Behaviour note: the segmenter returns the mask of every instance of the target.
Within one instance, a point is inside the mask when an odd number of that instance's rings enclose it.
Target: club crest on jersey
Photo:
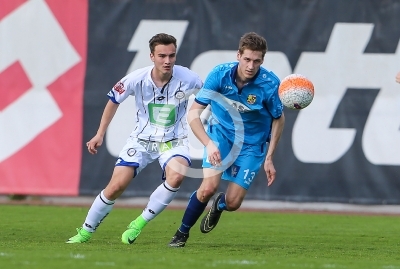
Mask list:
[[[185,93],[182,91],[178,90],[175,94],[175,98],[177,99],[181,99],[185,97]]]
[[[254,104],[256,100],[256,95],[252,94],[249,94],[247,98],[247,103],[250,104]]]
[[[113,87],[114,90],[120,94],[121,94],[125,92],[124,88],[124,84],[120,81]]]
[[[133,156],[136,154],[136,150],[133,148],[129,148],[127,151],[128,156],[132,157]]]

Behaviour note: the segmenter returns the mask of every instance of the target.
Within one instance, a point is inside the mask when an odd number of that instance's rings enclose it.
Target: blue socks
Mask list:
[[[182,223],[179,229],[182,233],[188,234],[190,229],[197,221],[202,214],[208,203],[203,203],[196,198],[197,191],[195,191],[191,196],[189,200],[189,202],[182,219]],[[224,201],[225,203],[225,198]]]

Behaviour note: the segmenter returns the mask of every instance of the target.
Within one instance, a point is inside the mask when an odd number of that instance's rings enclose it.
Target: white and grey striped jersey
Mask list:
[[[145,140],[161,142],[165,142],[175,139],[181,139],[187,137],[189,127],[187,123],[186,116],[188,108],[188,99],[190,95],[196,93],[202,86],[202,82],[200,78],[197,74],[185,67],[174,65],[171,80],[160,89],[156,86],[151,77],[151,72],[154,66],[150,66],[133,71],[124,77],[109,91],[108,96],[113,103],[120,104],[129,96],[135,96],[136,111],[132,111],[135,115],[137,120],[133,131],[130,136]]]

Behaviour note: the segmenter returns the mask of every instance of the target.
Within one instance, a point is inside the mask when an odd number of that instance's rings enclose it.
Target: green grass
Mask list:
[[[205,235],[200,232],[197,224],[193,229],[188,242],[185,248],[178,249],[168,248],[167,244],[180,224],[183,210],[166,210],[147,226],[133,245],[123,245],[120,241],[120,237],[128,223],[142,211],[137,209],[115,208],[96,232],[90,242],[82,244],[64,244],[65,240],[75,234],[75,228],[80,226],[86,215],[88,208],[72,207],[12,205],[0,205],[0,268],[53,268],[57,269],[98,268],[187,268],[192,269],[203,268],[319,268],[332,269],[361,268],[400,269],[399,235],[400,231],[399,218],[394,216],[358,216],[350,215],[240,212],[224,213],[216,229]]]

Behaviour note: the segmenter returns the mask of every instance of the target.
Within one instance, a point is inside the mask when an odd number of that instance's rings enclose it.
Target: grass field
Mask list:
[[[86,268],[190,268],[270,268],[274,269],[287,268],[361,268],[400,269],[399,224],[400,218],[395,216],[368,216],[321,214],[242,212],[224,213],[216,229],[205,235],[200,232],[197,225],[193,228],[186,247],[177,249],[166,247],[169,241],[180,223],[183,211],[179,210],[166,210],[148,225],[133,245],[123,245],[120,241],[120,237],[126,226],[142,210],[122,208],[115,208],[100,227],[90,242],[82,244],[64,244],[65,240],[75,234],[75,228],[81,225],[87,213],[87,208],[73,207],[12,205],[0,205],[0,268],[8,269],[19,268]]]

